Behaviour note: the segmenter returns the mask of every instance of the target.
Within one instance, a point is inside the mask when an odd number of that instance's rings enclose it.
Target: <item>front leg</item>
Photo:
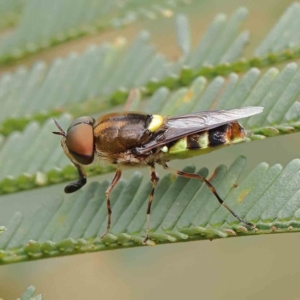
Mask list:
[[[62,138],[61,145],[63,149],[63,150],[66,155],[74,165],[77,169],[79,177],[79,179],[78,180],[67,185],[64,190],[66,194],[67,193],[71,193],[75,192],[80,189],[85,185],[87,181],[86,177],[87,177],[85,172],[83,166],[76,161],[70,154],[65,142],[65,138]]]
[[[107,227],[106,231],[102,236],[101,238],[103,239],[108,233],[110,229],[111,223],[111,217],[112,213],[110,199],[110,194],[113,189],[116,185],[121,177],[122,173],[121,169],[117,169],[117,170],[113,179],[111,183],[108,187],[106,191],[106,196],[107,208],[108,216]]]
[[[78,164],[73,161],[73,163],[77,169],[79,175],[79,179],[78,180],[67,185],[64,190],[66,194],[67,193],[71,193],[75,192],[80,189],[85,185],[87,181],[86,177],[87,177],[82,166]]]

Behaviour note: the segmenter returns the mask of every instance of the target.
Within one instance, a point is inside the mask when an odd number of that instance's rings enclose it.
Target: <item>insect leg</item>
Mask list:
[[[164,169],[165,169],[177,175],[187,178],[194,179],[198,179],[205,183],[211,191],[215,196],[221,205],[222,205],[236,218],[241,222],[248,226],[254,227],[252,226],[255,226],[251,223],[244,220],[231,209],[221,198],[218,194],[216,190],[210,182],[204,177],[200,175],[191,173],[188,173],[170,168],[165,164],[163,165]]]
[[[111,223],[111,215],[112,213],[110,199],[110,194],[113,189],[116,185],[121,177],[122,173],[121,169],[117,169],[117,170],[114,177],[112,181],[108,187],[105,193],[106,195],[107,208],[108,216],[107,227],[106,231],[102,236],[101,238],[103,238],[106,236],[110,229]]]
[[[78,180],[67,185],[64,190],[66,194],[67,193],[71,193],[75,192],[81,188],[85,185],[87,181],[86,177],[87,177],[83,167],[79,164],[77,162],[70,154],[65,142],[65,138],[64,137],[61,141],[61,145],[65,154],[71,161],[77,169],[79,177],[79,179]],[[58,124],[56,123],[60,130],[62,131],[62,130]]]
[[[86,183],[87,181],[86,177],[87,177],[82,166],[73,162],[73,163],[77,169],[78,170],[79,178],[78,180],[67,185],[64,190],[66,194],[67,193],[72,193],[78,190],[83,187]]]
[[[157,183],[159,179],[156,174],[154,165],[151,165],[151,175],[152,189],[149,197],[147,211],[146,231],[146,236],[143,242],[143,244],[146,244],[149,238],[150,222],[151,205],[152,205],[154,193]]]

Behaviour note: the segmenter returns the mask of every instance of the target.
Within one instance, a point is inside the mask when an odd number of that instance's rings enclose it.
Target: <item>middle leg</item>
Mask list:
[[[154,165],[155,164],[151,165],[151,175],[152,189],[149,197],[147,211],[146,231],[146,236],[143,242],[143,244],[146,244],[149,239],[150,221],[151,206],[153,201],[154,192],[158,181],[159,179],[155,171],[155,169]]]

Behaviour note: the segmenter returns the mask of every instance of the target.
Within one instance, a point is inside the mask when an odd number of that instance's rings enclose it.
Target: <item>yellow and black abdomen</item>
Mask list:
[[[165,152],[168,157],[169,154],[173,158],[185,158],[210,152],[222,146],[241,142],[245,140],[245,132],[242,126],[236,121],[208,130],[199,132],[182,138],[176,141],[174,141],[162,148],[162,152]]]
[[[196,149],[212,147],[229,144],[235,143],[244,140],[245,133],[243,129],[238,122],[231,122],[231,123],[223,125],[213,129],[202,132],[198,134],[194,134],[186,137],[186,141],[187,145],[187,149],[191,150]]]

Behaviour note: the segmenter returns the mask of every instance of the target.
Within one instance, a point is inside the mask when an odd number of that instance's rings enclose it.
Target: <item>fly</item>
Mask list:
[[[147,209],[146,236],[142,243],[146,244],[149,238],[151,206],[156,185],[159,179],[155,171],[155,165],[157,164],[177,175],[200,180],[204,182],[222,205],[235,217],[241,222],[248,226],[254,226],[240,217],[223,201],[211,183],[203,176],[172,169],[166,164],[172,159],[196,155],[214,150],[219,146],[237,143],[245,140],[246,134],[244,129],[236,120],[258,114],[263,111],[263,107],[246,107],[239,109],[206,111],[174,117],[170,117],[133,112],[114,113],[105,115],[96,120],[88,116],[81,117],[73,121],[66,133],[54,119],[54,122],[60,131],[52,133],[62,136],[61,145],[65,153],[77,169],[79,176],[78,180],[67,185],[64,189],[65,193],[72,193],[83,187],[87,181],[83,166],[91,164],[96,157],[118,166],[113,179],[106,191],[106,197],[108,217],[107,228],[102,238],[110,231],[112,211],[111,212],[110,193],[121,178],[123,166],[129,167],[146,166],[151,168],[151,174],[152,190],[149,196]],[[188,154],[182,156],[182,152]]]

